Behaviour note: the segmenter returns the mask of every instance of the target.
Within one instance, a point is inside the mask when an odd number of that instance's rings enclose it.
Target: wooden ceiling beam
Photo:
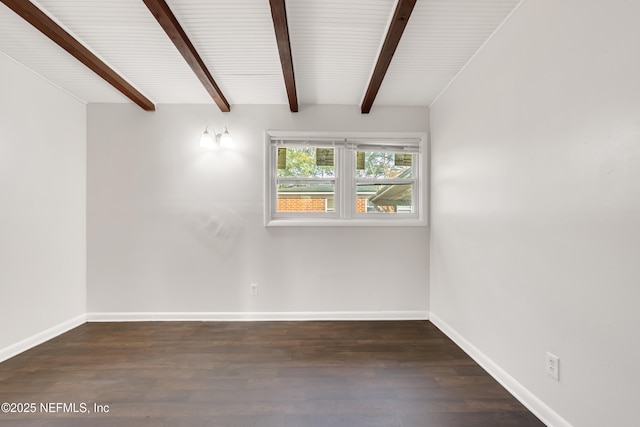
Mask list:
[[[156,106],[140,92],[71,35],[36,6],[28,0],[0,0],[4,4],[71,55],[98,75],[128,98],[145,110],[154,111]]]
[[[290,41],[286,11],[285,0],[270,0],[270,4],[272,17],[281,64],[287,93],[291,112],[298,112],[298,105],[297,94]]]
[[[217,105],[222,112],[230,112],[230,107],[228,102],[199,55],[190,40],[167,4],[164,0],[143,0],[145,4],[155,18],[167,34],[176,47],[198,78]]]
[[[398,0],[395,11],[390,24],[382,47],[379,55],[361,106],[361,112],[364,114],[369,113],[379,90],[397,47],[416,3],[416,0]]]

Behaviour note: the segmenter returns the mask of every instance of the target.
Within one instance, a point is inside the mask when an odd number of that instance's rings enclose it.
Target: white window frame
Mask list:
[[[393,133],[373,132],[318,132],[274,131],[270,130],[265,132],[265,226],[427,226],[426,200],[428,186],[426,168],[427,135],[423,133],[407,132]],[[277,212],[277,182],[282,179],[277,177],[277,146],[297,146],[304,145],[316,147],[335,147],[335,177],[328,179],[318,178],[306,179],[286,178],[287,181],[335,181],[335,211],[313,213]],[[412,201],[414,213],[356,213],[357,196],[356,191],[356,183],[400,184],[407,183],[413,184]],[[408,179],[368,179],[356,178],[355,159],[356,151],[406,151],[414,154],[413,177]]]

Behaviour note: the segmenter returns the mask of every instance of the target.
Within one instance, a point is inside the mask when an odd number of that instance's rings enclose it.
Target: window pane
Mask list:
[[[331,183],[317,183],[301,184],[297,183],[295,184],[278,184],[277,205],[277,212],[289,212],[306,213],[313,212],[317,213],[322,212],[335,212],[335,184]]]
[[[413,184],[357,184],[357,190],[356,213],[378,212],[387,213],[413,213]]]
[[[409,153],[376,152],[364,151],[358,151],[356,154],[356,178],[412,178],[413,174],[414,154]]]
[[[297,177],[301,178],[326,177],[331,177],[335,176],[335,163],[334,158],[335,152],[335,148],[297,147],[279,147],[277,150],[277,177]]]

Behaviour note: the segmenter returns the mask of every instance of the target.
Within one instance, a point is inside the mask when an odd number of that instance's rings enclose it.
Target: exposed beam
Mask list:
[[[270,4],[272,17],[279,53],[286,88],[291,112],[298,112],[298,104],[293,63],[289,36],[288,23],[286,13],[285,0],[270,0]]]
[[[374,70],[369,83],[361,108],[361,113],[369,113],[392,59],[408,21],[417,0],[398,0],[395,11],[390,24]]]
[[[40,9],[28,0],[0,0],[4,4],[86,66],[101,77],[128,98],[145,110],[150,111],[156,110],[154,104],[116,72],[107,65],[65,30],[56,23]]]
[[[229,112],[230,108],[229,104],[188,37],[167,4],[164,0],[143,0],[145,4],[172,41],[217,105],[222,112]]]

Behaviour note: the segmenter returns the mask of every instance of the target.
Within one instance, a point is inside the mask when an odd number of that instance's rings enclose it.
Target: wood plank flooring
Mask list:
[[[0,364],[0,402],[13,403],[13,410],[36,410],[32,413],[0,413],[0,425],[4,427],[107,427],[202,427],[206,426],[237,427],[482,427],[545,426],[529,412],[440,331],[427,321],[370,322],[166,322],[88,323]]]

